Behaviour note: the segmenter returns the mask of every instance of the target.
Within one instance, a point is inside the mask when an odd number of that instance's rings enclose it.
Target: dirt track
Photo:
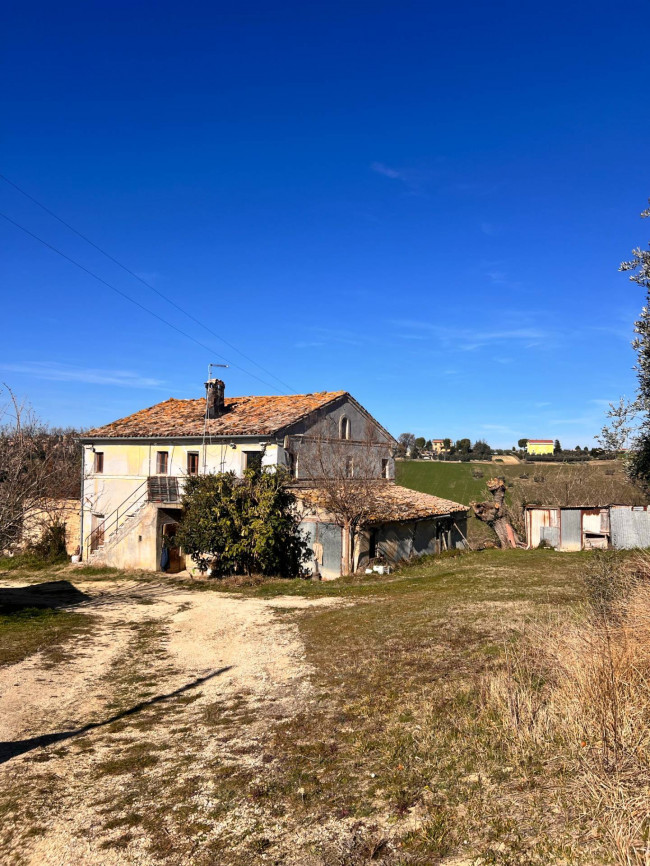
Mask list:
[[[203,591],[186,591],[164,584],[74,582],[76,587],[91,598],[72,608],[97,618],[94,630],[76,640],[69,658],[50,668],[39,654],[0,670],[0,790],[4,792],[2,863],[67,864],[178,862],[219,862],[200,859],[208,841],[233,833],[246,816],[216,815],[211,799],[214,772],[226,773],[228,766],[257,765],[264,759],[260,742],[267,727],[296,713],[310,700],[310,683],[298,631],[291,618],[277,609],[331,603],[335,600],[277,599],[271,602]],[[185,835],[179,835],[179,823],[166,817],[178,809],[189,809],[191,816],[184,819]]]

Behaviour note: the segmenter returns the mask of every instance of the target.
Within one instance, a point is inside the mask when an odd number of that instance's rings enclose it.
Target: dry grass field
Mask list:
[[[344,866],[369,863],[400,864],[648,864],[649,781],[647,695],[650,680],[641,581],[610,598],[605,591],[632,557],[489,550],[420,561],[391,576],[318,583],[273,580],[258,585],[181,581],[161,577],[65,568],[52,573],[17,571],[0,575],[0,761],[0,813],[3,829],[3,864],[294,864]],[[48,610],[35,607],[48,594]]]

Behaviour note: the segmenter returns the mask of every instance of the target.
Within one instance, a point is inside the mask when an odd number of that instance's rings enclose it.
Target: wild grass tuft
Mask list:
[[[503,727],[513,755],[520,758],[534,750],[547,766],[563,767],[569,796],[591,817],[608,843],[615,862],[624,866],[648,866],[650,853],[650,557],[641,554],[624,561],[609,554],[599,554],[591,560],[585,574],[587,605],[569,621],[532,628],[518,647],[509,647],[502,670],[487,677],[484,683],[484,706]]]

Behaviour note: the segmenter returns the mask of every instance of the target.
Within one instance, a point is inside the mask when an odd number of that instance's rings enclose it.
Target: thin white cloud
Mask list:
[[[362,346],[368,340],[362,335],[354,332],[341,329],[316,327],[311,329],[311,331],[317,339],[331,343],[339,343],[344,345],[357,346]]]
[[[415,320],[398,319],[390,321],[391,326],[405,330],[410,329],[414,331],[427,332],[432,336],[442,340],[458,343],[457,347],[465,351],[470,351],[487,343],[514,340],[544,340],[549,338],[549,333],[539,328],[529,327],[523,327],[498,330],[488,330],[482,331],[478,328],[466,329]]]
[[[403,174],[398,170],[386,165],[383,163],[375,161],[370,166],[371,170],[377,173],[392,179],[397,179],[404,180]]]
[[[566,425],[583,424],[587,426],[593,426],[593,418],[589,417],[576,417],[578,418],[573,418],[553,419],[548,422],[551,425],[559,426],[560,425]]]
[[[396,168],[375,160],[370,166],[370,170],[387,178],[398,181],[405,187],[409,195],[418,196],[427,196],[429,188],[439,180],[441,172],[428,166],[413,166],[402,168]]]
[[[142,376],[134,371],[122,370],[110,370],[81,367],[53,362],[24,362],[26,363],[0,365],[0,369],[31,376],[35,378],[53,381],[76,382],[89,384],[108,385],[123,387],[148,388],[159,386],[163,384],[162,380]]]

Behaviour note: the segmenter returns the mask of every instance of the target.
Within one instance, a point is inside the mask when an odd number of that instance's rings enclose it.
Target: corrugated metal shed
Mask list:
[[[612,506],[610,510],[611,538],[613,548],[620,549],[646,548],[650,546],[650,513],[645,506]]]
[[[530,505],[525,508],[525,523],[528,548],[535,548],[543,541],[556,549],[565,551],[602,548],[626,549],[650,547],[650,506],[630,506],[626,505],[547,507]]]

